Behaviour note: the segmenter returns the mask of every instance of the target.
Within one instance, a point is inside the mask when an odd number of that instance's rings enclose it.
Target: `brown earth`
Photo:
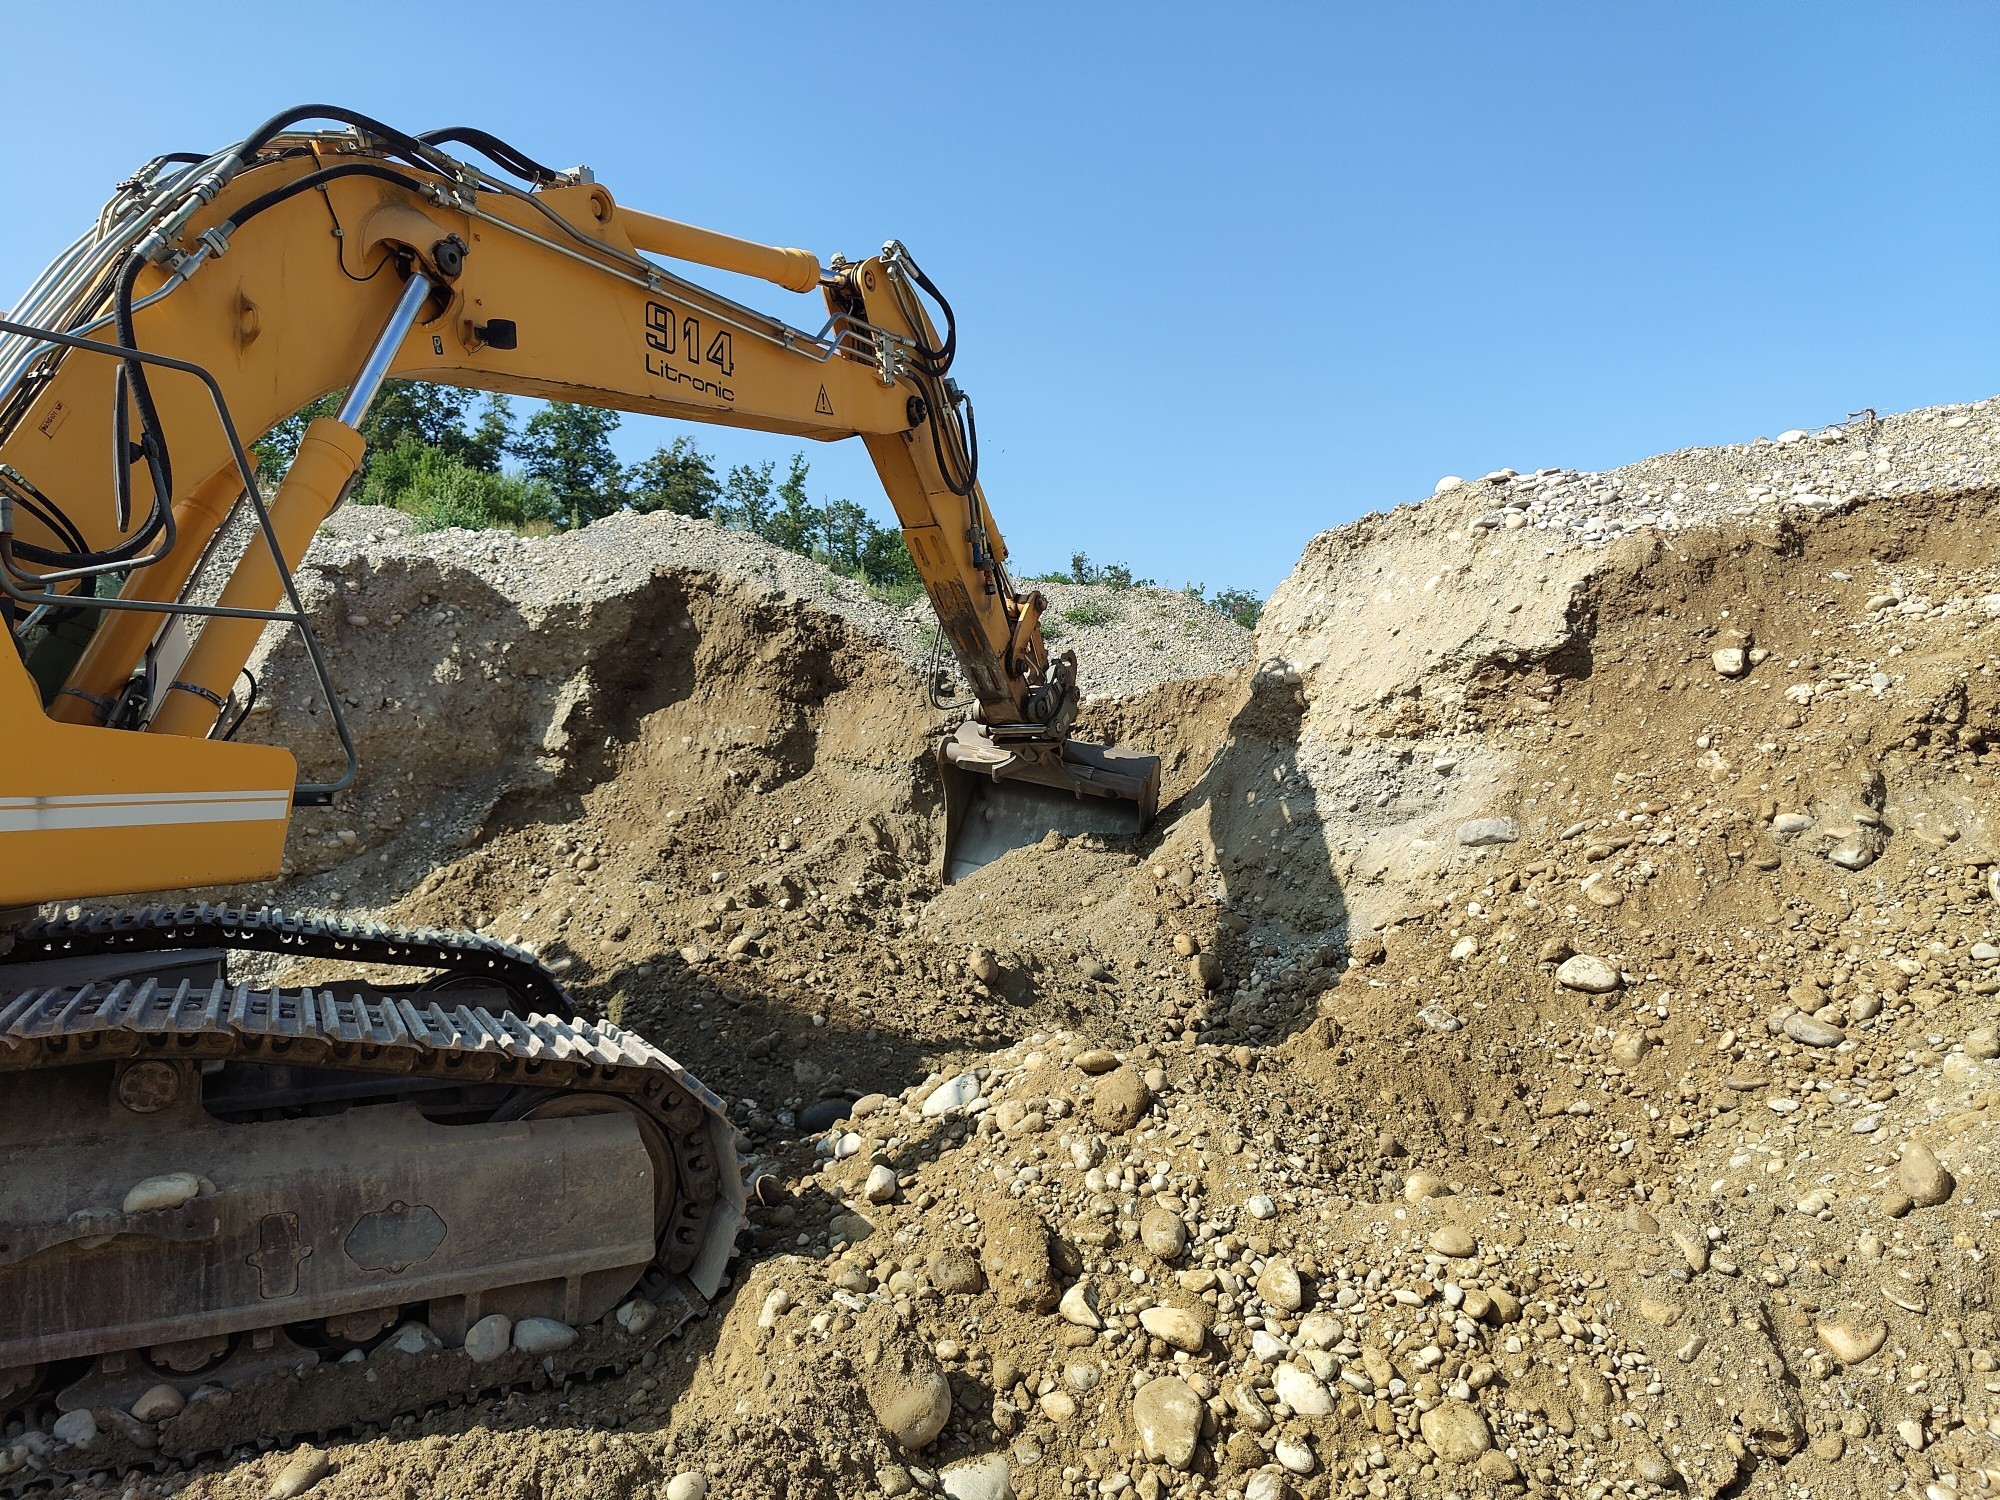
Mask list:
[[[334,1442],[323,1496],[651,1497],[688,1472],[722,1496],[991,1495],[984,1455],[1020,1496],[1161,1495],[1975,1494],[2000,1481],[1991,1219],[2000,1200],[2000,1004],[2000,576],[1990,491],[1886,499],[1796,520],[1624,537],[1607,550],[1554,550],[1539,532],[1466,533],[1479,501],[1435,501],[1318,538],[1268,611],[1257,666],[1093,704],[1082,731],[1164,756],[1163,813],[1143,840],[1052,839],[941,887],[933,715],[910,663],[856,623],[704,573],[671,570],[594,605],[541,612],[473,591],[473,565],[376,570],[370,590],[406,592],[411,625],[351,669],[364,785],[339,814],[301,821],[288,905],[341,894],[392,919],[470,926],[535,945],[591,1014],[610,1014],[663,1044],[733,1104],[764,1186],[731,1293],[709,1318],[620,1378],[475,1402]],[[78,1492],[259,1496],[287,1459],[277,1452]],[[1146,1447],[1134,1392],[1164,1375],[1190,1389],[1202,1431],[1190,1459]],[[942,1377],[953,1405],[941,1437],[906,1452],[884,1415]],[[450,603],[459,645],[416,634],[420,594]],[[1944,1202],[1912,1206],[1921,1151],[1951,1174]],[[931,1089],[970,1072],[978,1101],[925,1115]],[[1602,960],[1601,994],[1555,978],[1572,952]],[[1160,1335],[1172,1307],[1193,1315],[1193,1349]],[[827,1100],[847,1122],[804,1133],[798,1114]],[[1078,1286],[1095,1302],[1081,1323],[1049,1306]],[[875,1166],[895,1177],[889,1202],[865,1196]],[[280,662],[272,701],[305,691]]]

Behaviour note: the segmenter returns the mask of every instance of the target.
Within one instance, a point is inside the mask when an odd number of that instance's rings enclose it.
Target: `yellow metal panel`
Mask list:
[[[10,646],[0,649],[0,882],[0,907],[268,879],[279,874],[296,765],[290,752],[274,747],[134,734],[125,731],[54,723],[44,716],[32,680]]]

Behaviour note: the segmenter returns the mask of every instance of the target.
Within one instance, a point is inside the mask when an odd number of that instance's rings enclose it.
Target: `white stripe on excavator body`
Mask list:
[[[103,794],[39,797],[0,797],[0,833],[163,825],[279,821],[287,817],[290,805],[290,791],[252,791]]]

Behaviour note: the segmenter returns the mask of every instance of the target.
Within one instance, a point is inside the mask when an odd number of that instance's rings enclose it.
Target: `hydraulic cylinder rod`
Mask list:
[[[810,292],[818,285],[821,273],[817,255],[802,249],[772,247],[620,206],[617,220],[636,249],[761,279],[795,292]]]
[[[415,273],[354,380],[337,418],[318,418],[309,426],[291,466],[269,506],[270,522],[288,567],[297,568],[319,526],[335,508],[358,469],[366,446],[357,428],[378,393],[386,373],[433,289],[427,277]],[[210,617],[148,728],[152,732],[204,738],[214,729],[231,688],[265,627],[264,621]],[[282,600],[282,582],[269,552],[257,537],[249,544],[218,601],[224,607],[271,610]]]

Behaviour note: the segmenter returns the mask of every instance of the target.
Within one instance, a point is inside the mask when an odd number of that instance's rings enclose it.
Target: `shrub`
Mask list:
[[[1243,589],[1220,590],[1209,602],[1211,607],[1246,628],[1254,628],[1261,614],[1262,602],[1255,594]]]
[[[373,459],[356,499],[357,503],[393,506],[413,516],[420,532],[450,528],[481,529],[516,528],[549,520],[552,507],[550,493],[542,482],[477,469],[452,453],[413,439],[406,439]]]

